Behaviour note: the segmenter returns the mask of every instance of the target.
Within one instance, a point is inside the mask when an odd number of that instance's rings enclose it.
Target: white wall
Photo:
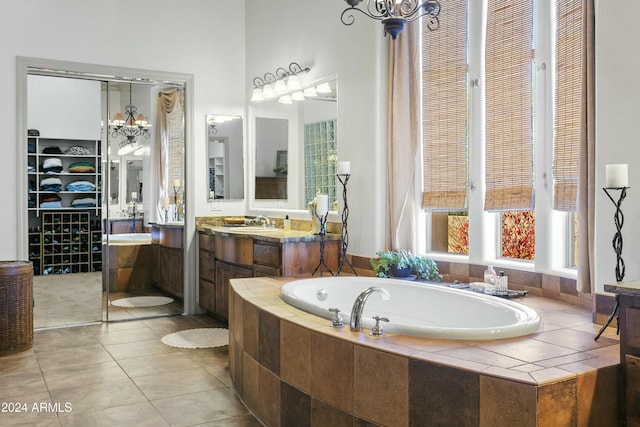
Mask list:
[[[75,80],[63,78],[31,75],[28,79],[28,103],[29,107],[27,123],[29,129],[38,129],[41,137],[71,139],[100,139],[101,84],[96,81]]]
[[[170,0],[141,0],[135,1],[115,0],[108,3],[89,2],[80,0],[40,0],[18,1],[0,1],[0,36],[5,42],[0,45],[0,78],[4,83],[0,100],[0,114],[6,126],[0,127],[0,138],[3,154],[0,180],[9,183],[16,182],[18,161],[26,153],[20,152],[16,140],[16,60],[16,56],[41,58],[194,75],[194,116],[193,135],[188,136],[194,143],[194,159],[206,157],[205,112],[242,114],[245,106],[244,39],[244,2],[236,0],[192,0],[181,2]],[[13,243],[0,245],[0,259],[15,259],[18,255],[18,239],[26,239],[26,230],[17,230],[18,215],[25,214],[17,207],[3,210],[0,223],[0,241]],[[196,187],[195,215],[210,214],[206,200],[206,163],[201,162],[201,170],[187,172],[192,178],[188,181]],[[10,201],[16,200],[19,191],[27,191],[12,184],[0,187],[0,199]],[[237,203],[239,212],[244,210],[244,203]]]
[[[615,7],[608,1],[597,2],[596,15],[596,136],[596,238],[595,242],[596,280],[597,291],[602,292],[605,283],[614,283],[616,260],[611,241],[615,232],[614,219],[615,206],[601,189],[605,183],[605,164],[628,163],[630,189],[622,205],[624,220],[622,231],[623,239],[623,257],[626,267],[625,280],[638,280],[640,276],[640,260],[637,256],[640,251],[640,160],[640,134],[638,127],[640,88],[638,81],[638,72],[640,61],[635,44],[640,38],[640,28],[637,24],[637,18],[640,14],[640,3],[636,0],[623,0],[615,2]],[[620,192],[612,192],[616,198]]]
[[[350,253],[358,255],[371,256],[378,250],[384,249],[385,177],[384,159],[386,134],[386,67],[385,51],[386,39],[382,36],[382,24],[362,16],[356,16],[356,23],[345,27],[340,21],[340,14],[347,5],[344,1],[290,0],[246,0],[246,27],[247,40],[246,61],[247,77],[246,82],[248,94],[252,88],[251,82],[254,77],[274,72],[279,67],[287,67],[292,61],[312,70],[301,76],[303,85],[328,77],[338,75],[338,144],[339,160],[350,160],[352,174],[348,187],[350,215],[349,221]],[[298,217],[309,218],[309,213],[303,212]],[[329,218],[339,222],[339,216]]]

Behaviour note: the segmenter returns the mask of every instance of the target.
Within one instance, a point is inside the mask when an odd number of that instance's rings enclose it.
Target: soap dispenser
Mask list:
[[[283,223],[283,230],[286,231],[290,231],[291,229],[291,223],[288,215],[286,215],[286,216]]]
[[[488,265],[487,269],[484,272],[484,280],[483,278],[484,283],[490,284],[495,286],[496,284],[496,279],[497,275],[492,265]]]

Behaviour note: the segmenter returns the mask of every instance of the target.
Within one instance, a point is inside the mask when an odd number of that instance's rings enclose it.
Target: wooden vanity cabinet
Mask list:
[[[229,279],[236,278],[285,276],[302,275],[312,273],[319,263],[320,241],[279,241],[241,236],[236,237],[224,234],[210,234],[199,232],[199,304],[215,317],[225,321],[228,319]],[[325,245],[325,263],[334,273],[337,269],[340,247],[340,240],[326,240]]]
[[[152,254],[156,268],[152,268],[152,281],[156,287],[173,296],[182,299],[184,294],[184,256],[182,239],[183,233],[183,227],[168,227],[161,225],[159,230],[160,236],[159,242],[153,242],[152,247]]]
[[[257,241],[254,241],[253,250],[254,265],[253,269],[255,277],[268,277],[281,276],[282,272],[281,265],[282,265],[281,248],[281,244],[274,244]]]
[[[199,302],[200,306],[211,312],[215,312],[215,236],[203,233],[199,233]]]
[[[229,279],[236,278],[246,278],[253,277],[253,269],[249,267],[245,267],[224,262],[217,259],[215,269],[216,278],[215,287],[215,298],[214,309],[213,311],[216,316],[225,320],[228,320],[229,304]]]

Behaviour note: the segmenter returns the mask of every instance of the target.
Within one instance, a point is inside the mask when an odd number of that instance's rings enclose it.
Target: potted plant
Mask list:
[[[378,258],[369,261],[377,277],[409,277],[413,271],[420,279],[426,280],[439,281],[441,277],[438,271],[437,264],[432,260],[428,258],[413,255],[410,251],[404,250],[395,250],[391,251],[381,251],[377,252]]]

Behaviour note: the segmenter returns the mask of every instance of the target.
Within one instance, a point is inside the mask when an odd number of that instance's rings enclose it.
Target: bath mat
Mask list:
[[[184,330],[164,336],[161,341],[165,344],[173,347],[188,348],[206,348],[219,347],[228,345],[229,340],[228,329],[222,328],[198,328],[194,329]]]
[[[171,297],[155,296],[142,296],[140,297],[131,297],[118,299],[111,302],[111,305],[119,307],[137,308],[144,307],[148,307],[164,305],[169,304],[174,301]]]

